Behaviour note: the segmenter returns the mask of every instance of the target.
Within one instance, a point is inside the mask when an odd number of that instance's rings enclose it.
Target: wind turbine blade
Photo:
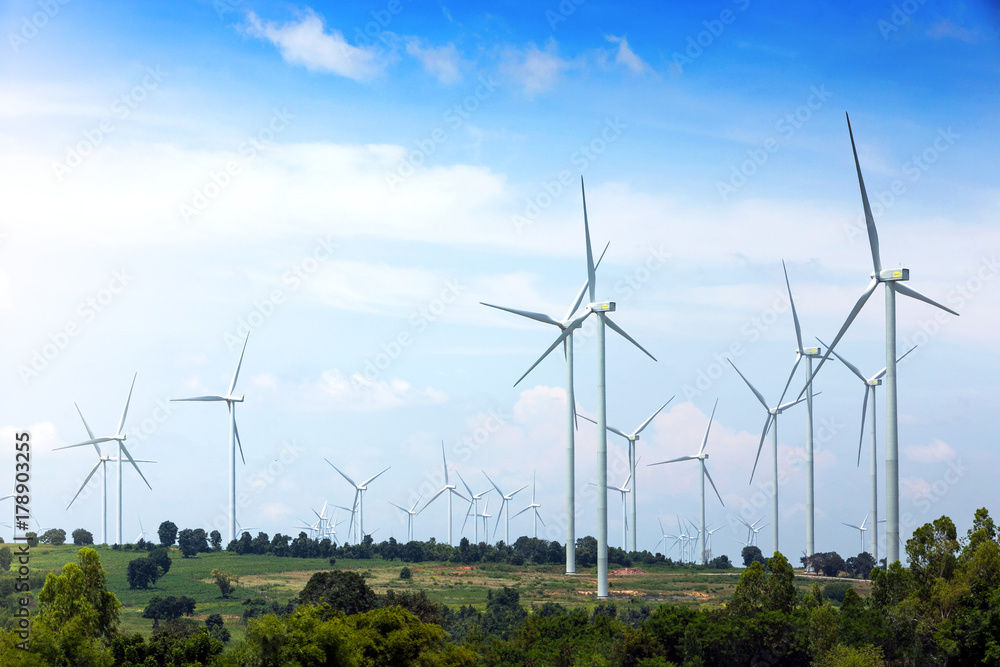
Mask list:
[[[361,486],[365,487],[369,485],[373,481],[391,468],[391,465],[374,476],[363,482]]]
[[[632,437],[638,436],[652,421],[676,396],[673,396],[667,401],[639,426],[636,430],[632,435]]]
[[[402,511],[409,513],[407,509],[406,508],[399,505],[388,500],[389,504],[390,504],[399,509]]]
[[[235,421],[235,416],[233,416],[233,422],[234,434],[236,442],[238,446],[242,462],[245,466],[245,459],[238,431],[238,426]],[[235,405],[231,403],[226,403],[231,411],[235,412]]]
[[[447,486],[449,483],[449,478],[448,469],[445,452],[445,448],[443,440],[442,440],[441,444],[443,464],[444,469],[445,483]]]
[[[118,436],[122,435],[125,422],[130,401],[137,375],[137,373],[133,376],[133,381],[130,387],[129,393],[123,410],[116,434]]]
[[[461,475],[460,472],[456,471],[456,473],[459,476],[460,480],[467,490],[468,493],[470,497],[474,495],[470,488],[464,479]]]
[[[785,410],[806,400],[806,397],[803,396],[794,400],[781,405],[778,407],[778,411],[780,412]],[[818,396],[823,392],[818,392],[812,395],[814,396]]]
[[[896,292],[936,307],[954,315],[959,317],[959,313],[923,295],[900,282],[896,282],[895,286]]]
[[[825,362],[847,330],[859,313],[871,295],[879,284],[877,277],[873,277],[870,283],[856,303],[848,317],[845,321],[838,333],[814,370],[811,377],[808,379],[799,396],[803,396]]]
[[[471,500],[462,495],[460,492],[453,488],[449,489],[453,495],[455,495],[463,500],[467,502],[471,502]]]
[[[803,345],[800,325],[795,308],[787,272],[787,269],[784,260],[782,260],[782,264],[792,313],[799,354],[803,353]]]
[[[872,256],[874,271],[877,276],[881,270],[878,236],[865,187],[851,127],[849,117],[846,113],[849,132],[863,203],[868,235]]]
[[[594,264],[589,228],[589,222],[587,213],[584,180],[581,174],[581,189],[585,228],[587,266],[588,282],[588,290],[590,302],[594,302],[596,299],[595,295],[596,287],[596,268]]]
[[[863,530],[867,529],[865,527],[868,519],[870,515],[870,511],[869,511],[864,519],[860,527],[858,529]]]
[[[858,526],[844,522],[842,522],[843,525],[856,529],[860,530],[862,529]]]
[[[572,333],[574,327],[571,326],[564,329],[552,344],[514,384],[515,387],[549,354]]]
[[[512,493],[512,494],[508,497],[513,498],[513,496],[527,488],[529,485],[526,484]]]
[[[596,425],[597,423],[595,420],[588,417],[582,414],[578,413],[577,413],[579,417],[587,421]]]
[[[544,526],[546,525],[542,517],[538,511],[538,507],[535,507],[535,514],[538,519],[542,524]]]
[[[588,291],[589,279],[581,288],[570,308],[563,319],[568,321],[579,308],[584,298]],[[611,242],[608,242],[597,261],[595,265],[595,272],[599,266]]]
[[[86,430],[91,440],[96,439],[91,429],[83,416],[81,411],[76,403],[74,401],[74,407],[75,407],[83,422]],[[95,448],[100,456],[101,453],[100,448],[94,443]]]
[[[761,404],[766,410],[770,409],[766,401],[763,396],[749,381],[739,370],[732,361],[731,359],[727,359],[732,367],[733,367],[758,399]]]
[[[88,475],[85,479],[80,488],[67,507],[67,511],[71,507],[73,503],[87,485],[91,479],[103,462],[102,460],[99,460],[92,469]],[[9,497],[14,497],[12,496],[6,496]]]
[[[696,460],[700,457],[696,456],[685,456],[669,460],[648,464],[648,467],[659,465],[667,464],[677,462],[691,460]]]
[[[912,352],[919,346],[913,345],[911,348],[897,358],[896,362],[900,361]],[[883,368],[877,375],[872,378],[873,381],[880,379],[886,374],[888,368]]]
[[[487,478],[496,490],[501,497],[503,498],[505,497],[503,493],[499,488],[493,481],[485,472],[486,471],[482,471],[483,473]]]
[[[468,519],[472,511],[473,507],[473,503],[470,501],[462,526],[460,533],[464,531]]]
[[[511,517],[511,518],[515,518],[525,512],[533,508],[532,506],[528,506]]]
[[[249,333],[248,331],[241,353],[238,364],[228,391],[228,395],[232,395],[236,385],[242,362],[249,337]]]
[[[873,387],[866,384],[865,394],[864,396],[862,412],[861,429],[859,440],[858,460],[857,464],[859,468],[864,438],[865,432],[865,423],[867,407],[869,395],[871,393],[874,399]]]
[[[757,453],[751,475],[750,482],[751,484],[752,482],[766,436],[771,425],[771,421],[775,417],[769,412],[763,429]]]
[[[180,402],[203,401],[227,401],[226,397],[213,395],[205,395],[207,396],[202,396],[178,399],[170,399],[171,402]]]
[[[151,491],[151,486],[142,473],[138,466],[129,452],[122,441],[118,441],[119,446],[121,450],[126,456],[135,469],[146,484]]]
[[[540,322],[557,326],[561,326],[562,324],[546,314],[527,311],[491,304],[484,302],[480,302],[482,305],[511,313]]]
[[[328,459],[324,458],[325,461],[332,467],[353,486],[357,489],[357,485],[354,481],[338,468],[329,461]],[[355,498],[355,505],[357,501],[357,498]]]
[[[702,468],[707,478],[711,484],[713,489],[716,493],[722,505],[725,506],[725,504],[712,478],[705,465],[704,461],[702,461]]]
[[[714,419],[714,415],[718,404],[718,399],[716,399],[710,418],[701,447],[698,453],[699,456],[704,453],[707,443],[711,426]]]
[[[625,433],[619,429],[609,425],[605,427],[608,431],[615,434],[630,440],[631,439],[628,434]]]
[[[779,398],[779,404],[783,401],[792,380],[799,364],[801,362],[802,356],[798,354],[794,363],[783,390]]]
[[[643,352],[653,360],[657,361],[655,357],[630,336],[606,314],[604,318],[608,327],[615,331]]]
[[[867,378],[862,374],[858,368],[849,362],[844,358],[840,355],[835,352],[831,353],[851,370],[858,378],[867,383]],[[817,337],[816,340],[821,343],[825,347],[829,348],[822,340]]]
[[[72,445],[55,448],[54,451],[89,445],[93,445],[102,443],[107,442],[114,441],[114,438],[103,437],[101,438],[97,438]]]

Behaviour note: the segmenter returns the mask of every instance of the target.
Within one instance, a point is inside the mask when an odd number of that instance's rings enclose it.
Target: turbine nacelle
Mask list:
[[[896,268],[892,269],[883,269],[876,274],[872,272],[871,277],[881,282],[905,281],[909,280],[909,269],[905,268]]]
[[[616,310],[616,303],[612,301],[605,301],[601,302],[596,302],[588,304],[585,308],[589,311],[594,313],[613,312]]]

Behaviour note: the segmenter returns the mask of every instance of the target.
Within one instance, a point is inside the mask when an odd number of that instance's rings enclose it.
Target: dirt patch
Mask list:
[[[644,575],[649,573],[641,569],[635,568],[623,568],[609,571],[609,576]]]

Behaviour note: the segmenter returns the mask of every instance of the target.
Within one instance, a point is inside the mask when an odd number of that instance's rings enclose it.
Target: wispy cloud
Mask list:
[[[931,443],[924,445],[913,445],[906,447],[907,456],[912,460],[923,463],[935,463],[950,460],[956,456],[955,450],[945,442],[939,439],[934,439]]]
[[[406,52],[421,62],[425,70],[436,77],[442,83],[449,84],[458,81],[462,78],[461,69],[461,59],[456,48],[453,44],[437,47],[425,45],[424,41],[418,38],[409,38],[406,44]]]
[[[576,66],[573,62],[562,58],[558,55],[558,47],[553,39],[546,44],[545,50],[541,50],[532,42],[523,49],[509,49],[506,53],[501,68],[502,72],[523,86],[525,93],[530,97],[551,89],[561,73]]]
[[[653,68],[633,51],[628,42],[625,36],[606,35],[607,41],[618,45],[617,51],[615,59],[615,64],[622,65],[637,74],[653,73]]]
[[[967,43],[974,43],[978,41],[979,35],[976,30],[972,30],[959,26],[947,19],[943,19],[933,24],[926,32],[927,36],[936,39],[954,38]]]
[[[327,30],[323,19],[311,9],[306,9],[301,19],[283,24],[262,21],[254,12],[249,12],[244,29],[251,36],[268,40],[278,47],[284,60],[290,63],[304,65],[308,70],[331,72],[338,75],[361,81],[371,79],[379,73],[378,53],[373,49],[356,47],[348,43],[342,33],[335,29]]]

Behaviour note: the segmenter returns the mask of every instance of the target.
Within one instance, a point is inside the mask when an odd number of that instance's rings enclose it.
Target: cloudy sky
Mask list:
[[[366,496],[366,526],[378,539],[405,536],[405,517],[388,502],[409,505],[442,485],[440,447],[477,493],[489,487],[483,470],[507,491],[536,479],[545,537],[564,540],[564,363],[555,353],[516,388],[512,385],[554,338],[556,329],[479,306],[480,300],[561,316],[586,278],[579,178],[585,177],[594,244],[612,243],[599,270],[598,297],[617,301],[616,321],[657,357],[656,363],[613,334],[608,339],[608,422],[630,431],[674,394],[639,442],[639,547],[653,549],[664,527],[697,515],[697,465],[644,466],[696,451],[715,400],[720,400],[708,447],[710,469],[727,506],[709,499],[709,521],[717,526],[769,515],[770,452],[748,484],[765,412],[725,359],[731,358],[769,400],[777,400],[794,358],[794,332],[780,264],[785,259],[806,339],[832,337],[868,280],[871,262],[844,113],[849,111],[880,234],[883,265],[911,268],[911,286],[961,312],[959,319],[907,298],[899,302],[899,346],[921,345],[900,367],[899,407],[903,532],[946,513],[963,528],[995,496],[1000,310],[998,188],[999,16],[992,2],[826,3],[789,6],[752,0],[617,6],[599,0],[493,4],[487,9],[410,1],[298,4],[221,0],[164,5],[13,1],[1,9],[0,107],[4,214],[0,218],[0,355],[4,488],[13,480],[13,432],[29,428],[34,439],[32,508],[43,527],[101,529],[98,478],[66,509],[97,457],[92,448],[52,451],[87,438],[74,401],[98,435],[113,433],[134,373],[138,374],[125,431],[153,489],[125,470],[125,539],[165,521],[225,530],[228,420],[221,404],[169,403],[170,398],[225,392],[250,331],[237,391],[247,398],[236,410],[247,464],[238,468],[242,526],[287,533],[325,502],[350,505],[353,490],[323,459],[360,481],[391,465]],[[817,381],[816,549],[858,553],[858,533],[840,524],[861,522],[868,511],[868,442],[857,466],[863,386],[842,365],[830,363]],[[804,549],[804,409],[782,416],[779,447],[782,550],[796,562]],[[882,296],[877,293],[838,349],[871,375],[885,364]],[[578,437],[579,536],[595,531],[595,432],[582,421]],[[577,341],[577,395],[583,413],[596,410],[595,333],[587,327]],[[416,519],[417,537],[445,539],[445,505],[439,501]],[[726,528],[713,537],[715,554],[738,555],[737,532]],[[610,482],[624,481],[624,447],[610,439]],[[619,500],[609,498],[611,545],[620,545]],[[517,536],[532,530],[524,514],[511,523]],[[465,510],[457,503],[456,536]]]

